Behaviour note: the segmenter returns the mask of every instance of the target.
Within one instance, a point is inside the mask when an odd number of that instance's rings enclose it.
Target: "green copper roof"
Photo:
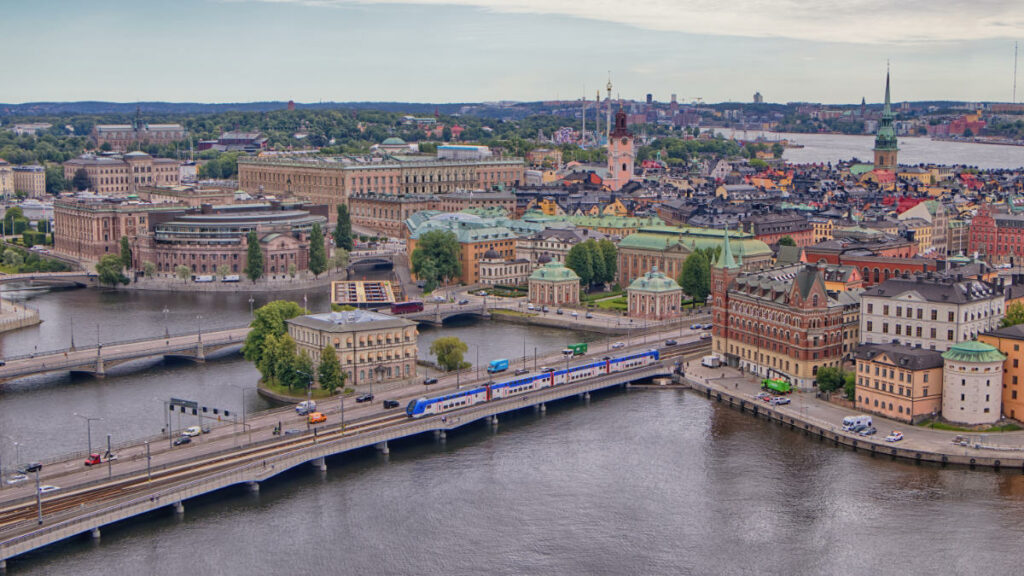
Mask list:
[[[721,246],[724,252],[725,234],[724,230],[716,229],[662,226],[641,227],[638,232],[625,237],[619,244],[619,249],[628,248],[655,250],[665,250],[681,245],[688,251]],[[748,258],[771,255],[772,251],[764,242],[756,239],[749,233],[729,232],[730,249],[737,262],[741,262],[740,258]]]
[[[884,109],[876,132],[875,147],[876,150],[898,150],[897,140],[893,123],[894,116],[891,109],[890,98],[890,81],[889,74],[887,71]]]
[[[404,140],[400,138],[396,137],[389,137],[382,142],[383,145],[402,145],[406,144]]]
[[[546,215],[539,211],[532,210],[523,214],[522,221],[538,223],[551,223],[566,222],[571,223],[578,227],[620,229],[638,229],[642,227],[663,225],[664,221],[658,217],[638,218],[640,217],[574,215]]]
[[[529,280],[546,280],[550,281],[569,280],[579,281],[579,276],[572,270],[558,262],[552,261],[537,269],[530,275]]]
[[[728,228],[725,229],[723,252],[718,264],[722,269],[734,269],[738,267],[731,248],[729,239]]]
[[[672,279],[667,276],[663,273],[658,271],[656,265],[651,271],[636,279],[628,286],[628,291],[657,292],[666,292],[677,291],[681,292],[681,287]]]
[[[993,346],[976,341],[968,341],[953,345],[948,351],[942,354],[942,357],[947,360],[972,363],[988,363],[1001,362],[1005,361],[1006,356]]]

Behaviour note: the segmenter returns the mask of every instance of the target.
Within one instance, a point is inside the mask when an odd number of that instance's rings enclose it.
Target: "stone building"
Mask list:
[[[574,271],[557,262],[550,262],[537,269],[528,278],[529,292],[529,302],[535,305],[544,306],[579,306],[580,278]]]
[[[1001,389],[1002,395],[1002,411],[1004,416],[1015,419],[1024,420],[1024,324],[1019,324],[978,335],[980,342],[994,346],[1007,357],[1003,367],[1003,376]],[[1019,409],[1020,415],[1016,414]]]
[[[886,81],[884,107],[876,133],[874,149],[874,169],[883,170],[895,173],[898,167],[898,146],[895,128],[893,123],[894,119],[890,103],[890,82],[889,75],[887,72]]]
[[[891,344],[863,345],[856,350],[856,405],[859,410],[876,414],[895,420],[912,423],[933,417],[942,410],[943,381],[943,357],[936,351]]]
[[[84,169],[90,178],[90,190],[101,195],[124,197],[138,192],[140,188],[152,186],[177,186],[180,182],[179,162],[173,159],[155,158],[142,152],[133,152],[119,156],[101,156],[85,155],[69,160],[63,164],[65,179],[70,183],[79,169]]]
[[[569,250],[578,243],[591,239],[597,240],[606,239],[606,235],[600,232],[583,228],[547,228],[534,235],[521,237],[517,240],[516,251],[517,256],[530,262],[531,266],[535,267],[549,261],[564,263]]]
[[[19,193],[31,198],[40,198],[46,195],[45,167],[38,165],[24,165],[22,166],[14,166],[12,169],[14,193]]]
[[[395,238],[407,238],[409,231],[404,222],[418,212],[433,210],[444,212],[457,212],[475,208],[488,209],[496,208],[503,209],[507,215],[515,210],[515,196],[511,192],[499,191],[458,191],[448,194],[409,194],[403,195],[372,193],[358,193],[351,196],[348,202],[353,224]]]
[[[407,384],[416,377],[417,345],[418,332],[415,323],[406,319],[364,310],[298,316],[287,321],[288,333],[296,343],[297,351],[308,353],[313,360],[314,367],[318,365],[322,351],[327,346],[334,348],[342,369],[347,375],[346,385],[360,391],[376,392],[394,389]]]
[[[518,226],[517,222],[506,219],[482,218],[473,214],[461,213],[438,213],[431,211],[415,214],[407,223],[410,230],[407,240],[407,254],[410,259],[421,237],[429,232],[439,230],[454,234],[460,245],[460,256],[461,274],[457,281],[466,285],[480,283],[480,262],[488,252],[495,251],[500,259],[511,260],[515,258],[515,250],[518,234],[508,226]]]
[[[488,250],[479,261],[479,283],[484,285],[493,286],[497,285],[504,286],[517,286],[526,284],[532,269],[529,260],[519,259],[510,260],[503,257],[495,250]]]
[[[955,344],[942,354],[944,361],[944,385],[942,405],[942,414],[944,419],[950,422],[967,425],[992,425],[1001,418],[1002,376],[1003,364],[1007,357],[991,345],[976,341],[969,341]]]
[[[630,318],[654,320],[664,320],[679,317],[681,313],[682,289],[673,279],[660,272],[655,265],[651,271],[633,281],[627,289],[628,313]]]
[[[0,159],[0,197],[6,198],[13,195],[15,191],[14,184],[13,168],[9,163],[2,159]]]
[[[187,132],[184,127],[179,124],[145,124],[137,119],[133,124],[99,124],[94,126],[91,137],[98,148],[108,143],[113,152],[125,152],[136,144],[167,144],[184,140],[187,136]]]
[[[133,202],[126,202],[122,199],[92,196],[70,198],[59,198],[54,201],[54,251],[59,254],[80,260],[97,261],[105,254],[120,254],[120,237],[125,236],[133,239],[147,232],[153,217],[169,219],[186,213],[184,207],[172,204],[153,204]]]

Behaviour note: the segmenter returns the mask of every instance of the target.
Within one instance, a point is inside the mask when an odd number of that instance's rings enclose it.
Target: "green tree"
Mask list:
[[[245,269],[246,276],[254,283],[263,275],[264,267],[263,254],[256,231],[252,230],[247,235],[247,263]]]
[[[10,235],[19,233],[21,232],[15,232],[15,221],[20,220],[25,220],[24,214],[22,208],[17,206],[6,209],[3,218],[3,227],[5,235]]]
[[[317,277],[327,269],[327,260],[324,235],[319,224],[313,224],[310,234],[309,240],[310,244],[309,253],[309,269]]]
[[[64,174],[63,166],[55,165],[46,167],[45,172],[45,182],[46,192],[52,195],[57,195],[63,192],[67,189],[67,183]]]
[[[1019,302],[1013,302],[1006,307],[1006,314],[1001,322],[1001,327],[1007,327],[1019,324],[1024,323],[1024,304],[1018,301]]]
[[[769,166],[767,162],[761,159],[757,158],[751,158],[748,162],[749,166],[755,169],[760,170],[766,170]]]
[[[143,264],[143,271],[146,277],[154,277],[156,273],[157,269],[156,265],[150,261],[144,261]]]
[[[431,354],[435,356],[439,365],[447,371],[467,368],[471,365],[463,360],[463,356],[469,347],[457,337],[441,337],[434,341],[431,345],[429,350]]]
[[[336,248],[331,258],[331,265],[334,267],[336,271],[348,266],[349,260],[349,252],[343,248]]]
[[[852,371],[844,374],[844,384],[843,386],[846,397],[846,399],[852,402],[856,402],[856,375]]]
[[[293,280],[297,273],[297,266],[293,263],[289,263],[287,270],[288,275],[292,278],[293,278]]]
[[[7,248],[3,253],[2,261],[5,266],[12,268],[16,270],[24,263],[24,259],[19,251],[9,248]]]
[[[710,292],[710,264],[704,252],[700,251],[694,251],[684,261],[679,278],[679,283],[685,293],[696,302],[704,302]]]
[[[119,283],[124,284],[129,284],[129,279],[122,274],[122,261],[119,255],[111,254],[107,254],[102,257],[96,266],[99,282],[108,285],[115,286]]]
[[[796,242],[792,237],[787,235],[780,238],[778,242],[779,246],[796,246]]]
[[[296,354],[294,341],[286,333],[282,338],[291,351],[290,356],[285,356],[283,361],[278,366],[278,382],[290,388],[303,388],[311,387],[314,374],[314,368],[312,360],[307,352],[303,350]]]
[[[774,158],[779,159],[783,158],[784,150],[784,146],[780,143],[777,142],[772,145],[771,150]]]
[[[604,261],[604,270],[605,276],[601,281],[605,283],[610,283],[614,282],[617,274],[617,249],[614,243],[607,239],[603,239],[597,242],[601,255]]]
[[[92,185],[90,178],[87,172],[84,168],[79,168],[75,173],[72,180],[72,188],[78,191],[82,191],[90,189]]]
[[[108,142],[103,142],[100,146],[100,150],[105,152],[109,152],[113,150],[113,149],[112,145]]]
[[[188,281],[191,276],[191,271],[189,267],[184,265],[178,265],[175,269],[176,276],[184,281]]]
[[[461,264],[459,258],[461,248],[457,237],[453,232],[445,230],[432,230],[422,235],[419,239],[411,257],[412,271],[417,277],[425,282],[425,291],[432,291],[442,280],[456,278],[461,274]]]
[[[230,268],[227,264],[223,264],[217,267],[217,273],[220,277],[222,279],[230,274]]]
[[[827,366],[823,366],[818,369],[816,376],[816,382],[819,390],[823,392],[831,392],[843,386],[845,382],[843,372],[840,368]]]
[[[259,367],[263,351],[264,343],[268,336],[273,335],[279,337],[287,333],[286,320],[306,313],[305,309],[295,302],[283,300],[275,300],[255,310],[253,320],[251,324],[252,329],[248,335],[241,351],[244,357]]]
[[[442,131],[442,139],[446,142],[450,142],[452,138],[452,132],[451,127],[445,126]]]
[[[48,234],[52,232],[52,227],[49,220],[44,219],[36,222],[36,230],[43,234]]]
[[[337,207],[337,221],[334,233],[335,246],[350,251],[353,249],[353,243],[351,219],[347,206],[340,203]]]
[[[571,248],[566,255],[565,266],[574,271],[580,278],[581,284],[584,288],[588,286],[594,281],[594,268],[592,258],[592,251],[583,243],[578,243]]]
[[[323,348],[320,357],[320,362],[318,368],[318,376],[320,387],[328,391],[329,394],[334,394],[337,389],[344,387],[345,379],[345,375],[341,368],[335,349],[329,345]]]
[[[129,240],[126,236],[122,236],[120,240],[120,258],[124,269],[131,270],[132,266],[132,253]]]

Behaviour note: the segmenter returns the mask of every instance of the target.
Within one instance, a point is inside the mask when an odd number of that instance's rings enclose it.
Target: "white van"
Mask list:
[[[843,430],[849,430],[861,425],[869,427],[872,426],[872,420],[871,416],[863,415],[856,415],[854,416],[848,416],[843,419]]]
[[[314,412],[317,408],[317,403],[313,400],[300,402],[296,407],[296,411],[298,415],[305,415]]]
[[[701,365],[706,367],[717,368],[721,366],[721,359],[716,355],[710,355],[702,357]]]
[[[214,280],[213,275],[198,275],[194,277],[194,282],[213,282]]]

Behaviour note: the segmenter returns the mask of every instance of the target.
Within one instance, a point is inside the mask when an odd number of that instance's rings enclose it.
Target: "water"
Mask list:
[[[326,474],[304,466],[263,485],[257,495],[240,488],[188,502],[182,519],[168,512],[105,529],[99,545],[83,537],[11,561],[12,574],[182,574],[197,571],[217,575],[317,573],[462,575],[575,574],[936,574],[1019,573],[1019,541],[1024,534],[1024,477],[1018,474],[918,466],[838,449],[678,390],[633,390],[595,394],[589,405],[576,400],[551,405],[546,415],[527,413],[503,419],[496,433],[481,423],[449,436],[445,445],[428,438],[393,444],[390,458],[370,451],[329,460]]]
[[[1014,169],[1024,167],[1024,147],[980,144],[945,141],[934,141],[927,137],[899,137],[899,162],[903,165],[914,165],[925,163],[974,166],[983,169]],[[737,131],[734,137],[752,139],[762,136],[769,140],[786,139],[793,143],[802,144],[805,148],[787,148],[783,156],[785,160],[796,164],[846,161],[856,158],[868,163],[873,162],[874,135],[801,134],[750,132],[745,133]],[[728,137],[732,132],[728,130],[717,130]]]

